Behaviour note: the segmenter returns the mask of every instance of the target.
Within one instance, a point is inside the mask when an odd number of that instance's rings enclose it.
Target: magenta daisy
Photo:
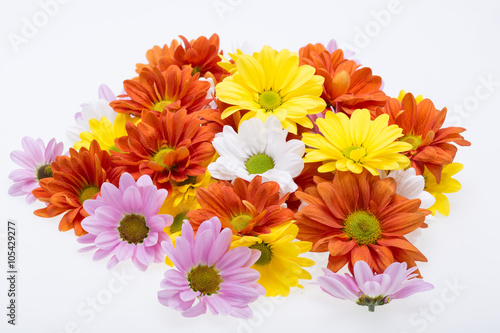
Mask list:
[[[399,299],[409,297],[415,293],[427,291],[434,288],[432,284],[425,282],[421,279],[415,277],[419,274],[412,274],[418,267],[407,268],[407,264],[395,262],[388,266],[382,274],[374,274],[368,264],[364,261],[357,261],[354,266],[354,276],[347,274],[343,275],[335,273],[327,269],[323,269],[326,275],[317,279],[318,284],[320,285],[322,290],[334,297],[354,301],[359,305],[368,306],[369,311],[373,312],[375,307],[386,304],[393,299]]]
[[[172,224],[173,220],[172,216],[158,213],[167,195],[167,191],[163,189],[157,189],[149,176],[143,175],[136,182],[130,174],[125,173],[120,176],[118,188],[110,183],[104,183],[101,187],[101,194],[95,199],[88,199],[83,203],[85,211],[90,215],[82,221],[82,227],[89,233],[77,239],[81,244],[94,244],[79,250],[83,252],[97,249],[93,257],[94,260],[99,260],[112,255],[107,265],[108,268],[112,268],[119,262],[131,258],[138,269],[145,271],[152,262],[163,262],[165,258],[165,252],[161,246],[161,242],[169,239],[168,235],[162,230]]]
[[[208,307],[214,315],[230,315],[241,318],[251,318],[253,314],[248,304],[265,294],[265,289],[256,282],[260,276],[259,272],[250,268],[260,257],[260,251],[244,247],[239,247],[229,250],[232,238],[232,231],[226,227],[221,233],[221,222],[215,217],[202,223],[199,227],[195,238],[193,230],[189,222],[185,221],[182,227],[181,235],[175,240],[175,248],[170,240],[163,243],[168,258],[172,260],[176,269],[171,269],[165,272],[165,278],[161,283],[162,290],[158,292],[158,297],[161,304],[182,311],[182,316],[193,317],[206,313]]]
[[[25,151],[13,151],[10,155],[11,159],[23,169],[12,170],[8,177],[16,183],[9,188],[8,193],[12,196],[21,196],[26,195],[26,201],[29,205],[37,199],[31,193],[34,189],[39,187],[38,181],[44,178],[52,177],[52,171],[50,165],[56,157],[62,154],[64,148],[63,143],[57,143],[55,139],[51,139],[46,146],[41,139],[35,140],[29,137],[22,138],[22,146]]]

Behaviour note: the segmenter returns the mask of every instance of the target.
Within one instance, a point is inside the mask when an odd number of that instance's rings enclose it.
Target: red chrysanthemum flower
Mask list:
[[[224,181],[212,184],[206,189],[202,188],[198,189],[197,196],[197,200],[202,208],[189,212],[187,216],[194,230],[197,230],[201,223],[215,216],[219,218],[223,228],[230,228],[235,235],[257,235],[270,233],[270,227],[276,226],[293,220],[294,216],[293,212],[289,209],[281,207],[287,196],[280,199],[279,186],[276,182],[268,182],[262,183],[262,177],[257,176],[250,182],[238,178],[234,181],[234,185]]]
[[[118,97],[127,99],[119,99],[111,102],[110,105],[116,112],[129,114],[140,117],[143,110],[150,110],[158,114],[163,111],[174,111],[184,108],[190,113],[198,111],[207,105],[211,101],[205,98],[210,87],[210,83],[206,81],[198,81],[199,74],[192,76],[190,69],[180,69],[176,66],[171,66],[164,69],[146,67],[140,72],[138,80],[124,80],[124,87],[126,94]]]
[[[69,151],[70,156],[58,156],[55,161],[51,163],[51,168],[53,172],[53,177],[45,178],[39,181],[40,187],[31,192],[37,199],[43,202],[48,203],[47,207],[36,210],[34,214],[41,217],[53,217],[67,212],[61,219],[59,226],[59,231],[67,231],[74,228],[75,235],[81,236],[87,233],[81,226],[81,221],[88,215],[83,208],[83,201],[93,198],[98,194],[103,183],[109,181],[116,183],[124,168],[117,168],[112,165],[112,160],[108,152],[100,149],[98,143],[94,140],[88,149],[82,147],[78,152],[71,147]]]
[[[439,184],[443,166],[452,163],[457,151],[457,147],[451,143],[454,143],[461,146],[469,146],[472,144],[464,138],[460,133],[464,132],[466,128],[456,127],[441,128],[445,120],[447,112],[445,107],[441,111],[437,110],[431,100],[425,99],[418,103],[411,93],[407,93],[403,98],[401,102],[397,99],[393,98],[389,100],[384,108],[379,108],[376,110],[377,116],[381,114],[389,114],[389,124],[395,124],[402,128],[404,136],[399,140],[407,142],[413,145],[413,149],[405,153],[410,158],[412,167],[416,170],[417,174],[422,175],[425,167],[433,174]]]
[[[179,44],[177,40],[173,40],[170,46],[166,45],[162,48],[156,46],[149,50],[146,55],[149,62],[149,65],[138,64],[136,70],[139,75],[144,67],[162,67],[166,68],[172,65],[182,68],[190,67],[192,75],[199,73],[205,77],[214,77],[218,83],[224,74],[228,74],[224,69],[217,64],[220,60],[219,53],[219,38],[217,34],[213,34],[209,39],[203,36],[189,42],[184,36],[178,36],[182,39],[184,46]]]
[[[334,107],[337,112],[343,112],[349,115],[357,109],[368,109],[374,115],[375,108],[383,106],[388,98],[381,89],[382,81],[381,77],[373,75],[371,69],[367,67],[359,68],[355,61],[344,59],[342,50],[338,49],[331,53],[321,44],[309,44],[299,50],[300,65],[309,65],[316,68],[316,74],[324,77],[323,92],[321,96],[327,104],[327,107]]]
[[[159,188],[165,188],[170,191],[172,186],[169,181],[182,182],[190,176],[196,177],[206,172],[206,168],[202,164],[214,155],[215,151],[212,145],[213,133],[205,126],[201,126],[202,122],[195,114],[188,114],[184,108],[176,112],[164,112],[158,117],[152,112],[144,111],[142,115],[142,121],[136,125],[130,122],[126,126],[128,136],[121,137],[115,140],[116,145],[120,152],[113,155],[118,165],[124,165],[127,172],[137,179],[143,174],[148,174]]]
[[[335,272],[339,271],[346,263],[351,271],[355,261],[364,260],[376,273],[382,273],[392,262],[406,262],[409,268],[415,266],[415,261],[428,261],[421,252],[403,236],[420,227],[426,227],[425,218],[431,212],[420,208],[420,199],[410,200],[396,194],[396,181],[391,178],[381,179],[366,172],[359,174],[337,171],[332,182],[321,182],[315,187],[310,187],[304,192],[298,192],[297,196],[308,204],[300,212],[295,214],[299,230],[298,239],[313,242],[312,252],[330,252],[328,268]]]

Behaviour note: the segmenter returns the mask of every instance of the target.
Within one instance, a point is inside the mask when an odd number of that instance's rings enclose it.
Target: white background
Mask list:
[[[0,332],[275,332],[323,331],[336,332],[497,332],[499,311],[498,264],[499,207],[498,200],[498,137],[500,93],[499,1],[422,1],[400,0],[391,5],[389,1],[271,1],[267,0],[129,1],[65,1],[45,23],[43,9],[38,0],[0,1],[0,106],[1,164],[0,295]],[[129,263],[121,263],[112,272],[105,269],[105,261],[93,262],[90,254],[75,253],[80,247],[72,232],[60,233],[57,228],[59,219],[42,219],[31,214],[40,204],[26,205],[22,197],[8,197],[7,190],[11,183],[6,175],[17,166],[8,157],[11,150],[20,149],[22,136],[65,139],[65,132],[81,104],[97,98],[97,87],[103,82],[119,93],[123,80],[133,76],[136,62],[146,62],[145,51],[155,45],[167,44],[180,33],[190,39],[202,35],[208,36],[217,31],[225,51],[243,45],[248,50],[258,50],[264,44],[296,51],[309,42],[327,42],[333,37],[342,45],[357,49],[357,59],[384,78],[386,94],[394,96],[402,89],[431,98],[438,108],[449,107],[449,124],[467,127],[466,137],[473,147],[460,149],[455,160],[466,166],[458,177],[464,190],[449,196],[453,210],[448,218],[440,217],[424,232],[417,245],[430,261],[420,265],[425,279],[435,285],[435,290],[377,308],[375,314],[350,302],[335,299],[321,292],[317,286],[305,283],[305,290],[295,290],[285,299],[263,299],[254,306],[256,317],[248,321],[208,314],[194,319],[183,318],[178,312],[160,305],[156,297],[165,266],[158,264],[141,274]],[[6,325],[6,222],[9,217],[18,223],[18,327]],[[41,27],[16,48],[9,40],[15,34],[22,37],[23,26],[35,17]],[[125,274],[132,280],[117,280],[119,274]],[[310,270],[316,278],[321,273],[317,268]],[[94,311],[89,302],[99,300]],[[451,288],[454,283],[463,289]]]

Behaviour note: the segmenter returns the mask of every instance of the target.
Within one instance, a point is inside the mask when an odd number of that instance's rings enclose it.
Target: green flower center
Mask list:
[[[350,238],[355,240],[358,245],[370,244],[374,244],[381,236],[381,231],[380,224],[376,217],[372,214],[365,211],[357,211],[352,213],[348,216],[344,222],[344,231]]]
[[[265,154],[258,154],[252,156],[247,160],[246,165],[247,170],[249,174],[261,174],[269,170],[274,168],[274,162],[272,158]]]
[[[155,103],[152,109],[156,111],[161,112],[163,111],[165,107],[172,103],[172,102],[168,100],[165,100]]]
[[[120,236],[122,240],[126,241],[130,244],[135,244],[142,243],[144,239],[148,236],[149,228],[146,224],[146,220],[144,216],[135,214],[129,214],[124,217],[120,222],[118,229]]]
[[[195,74],[200,72],[200,70],[199,66],[195,66],[192,70],[192,74],[190,75],[194,76]]]
[[[80,194],[79,197],[80,202],[82,203],[87,200],[93,198],[95,194],[96,194],[99,192],[99,188],[96,186],[89,186],[85,188],[84,188]]]
[[[236,231],[240,231],[244,229],[247,225],[248,227],[249,221],[254,217],[244,214],[240,215],[238,215],[233,217],[230,222],[233,227],[234,227]]]
[[[359,305],[364,306],[368,306],[368,308],[370,312],[374,312],[375,308],[375,306],[379,306],[387,304],[390,300],[385,296],[378,296],[373,298],[363,295],[361,295],[359,299],[356,303]]]
[[[155,162],[159,164],[165,168],[169,168],[164,164],[164,160],[166,156],[169,152],[173,151],[174,149],[166,147],[165,147],[161,149],[153,156],[154,163]]]
[[[194,291],[196,291],[206,295],[210,295],[217,292],[222,281],[222,280],[218,272],[214,267],[210,267],[205,265],[199,265],[191,270],[187,278],[190,288]]]
[[[264,243],[255,243],[248,248],[253,249],[258,249],[261,253],[259,259],[254,263],[259,266],[263,266],[269,264],[272,258],[273,253],[270,244]]]
[[[421,137],[413,135],[408,135],[401,138],[400,141],[406,142],[412,145],[412,150],[414,150],[418,149],[418,148],[422,142]]]
[[[107,150],[112,151],[120,152],[120,150],[115,146],[117,145],[111,145],[113,146],[109,147],[110,148]]]
[[[282,104],[282,99],[280,95],[276,92],[271,90],[269,90],[261,93],[259,96],[258,102],[264,110],[268,111],[272,111],[277,108]]]
[[[172,224],[170,227],[170,231],[172,234],[177,232],[181,231],[183,223],[184,220],[187,219],[187,212],[183,212],[179,214],[178,214],[175,216]]]
[[[358,161],[360,157],[366,156],[365,155],[365,148],[360,146],[351,146],[346,148],[345,148],[342,152],[344,156],[346,158]],[[351,153],[356,151],[359,151],[363,154],[360,156],[351,156]]]
[[[40,166],[37,170],[37,179],[40,180],[46,178],[52,177],[53,175],[53,173],[50,164]]]
[[[185,180],[181,182],[176,182],[175,184],[180,187],[182,186],[189,185],[195,185],[197,182],[197,176],[187,176],[189,177]]]

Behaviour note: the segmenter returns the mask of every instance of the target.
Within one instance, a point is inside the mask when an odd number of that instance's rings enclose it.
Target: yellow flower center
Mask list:
[[[261,106],[266,112],[271,111],[272,111],[277,108],[282,104],[282,99],[280,95],[276,92],[271,90],[269,90],[261,93],[259,96],[258,102]]]
[[[167,106],[172,103],[172,102],[168,100],[165,100],[158,102],[154,104],[153,109],[154,110],[160,112],[162,112],[166,106]]]
[[[265,154],[259,154],[252,156],[247,160],[246,165],[247,170],[249,174],[261,174],[269,170],[274,168],[274,162],[272,158]]]
[[[183,222],[186,218],[187,220],[187,213],[185,212],[181,212],[183,213],[178,214],[175,216],[172,224],[170,227],[170,232],[173,233],[180,231],[181,231]]]
[[[420,145],[422,141],[420,136],[412,135],[408,135],[401,138],[400,141],[406,142],[412,145],[412,150],[417,150]]]
[[[217,292],[222,281],[222,280],[218,272],[214,267],[203,265],[199,265],[191,270],[187,278],[190,287],[193,291],[203,293],[201,294],[210,295]]]
[[[43,165],[38,168],[37,171],[37,179],[40,180],[46,178],[52,177],[53,175],[53,173],[50,164],[46,164],[48,165]]]
[[[234,227],[236,231],[240,231],[244,229],[247,225],[248,227],[249,222],[252,218],[253,217],[245,214],[241,214],[243,215],[238,215],[233,217],[230,222],[233,227]]]
[[[93,198],[95,194],[96,194],[99,192],[99,188],[96,186],[89,186],[85,188],[84,188],[80,194],[79,197],[80,202],[82,203],[87,200]]]
[[[262,266],[269,264],[272,258],[273,253],[270,244],[264,243],[265,242],[261,243],[255,243],[248,248],[252,249],[256,249],[258,250],[262,253],[261,254],[259,258],[255,263],[255,265]]]
[[[370,244],[374,244],[381,236],[381,231],[380,224],[376,217],[372,214],[368,212],[364,211],[357,211],[352,213],[345,219],[344,224],[344,231],[350,238],[355,240],[358,245]]]
[[[171,148],[165,147],[161,149],[153,156],[154,163],[155,162],[161,165],[165,168],[167,168],[168,167],[164,164],[164,160],[167,154],[174,150]]]
[[[126,241],[130,244],[134,243],[135,244],[142,243],[144,239],[148,236],[149,228],[146,224],[146,219],[141,215],[133,214],[129,214],[124,217],[120,222],[118,229],[120,236],[122,240]]]

